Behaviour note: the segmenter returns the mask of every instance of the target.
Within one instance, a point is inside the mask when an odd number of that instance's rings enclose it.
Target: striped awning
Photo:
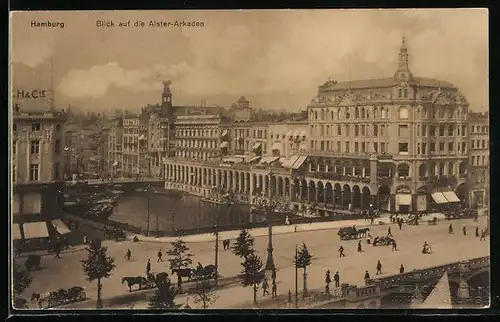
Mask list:
[[[52,220],[52,224],[58,233],[62,235],[65,234],[67,234],[71,232],[70,230],[62,220],[58,219],[54,220]]]
[[[431,194],[432,199],[438,204],[441,204],[448,203],[448,201],[444,195],[440,192],[435,192]]]
[[[451,191],[445,191],[447,192],[443,192],[444,197],[449,201],[447,202],[461,202],[461,201],[458,197],[455,192]]]
[[[225,136],[227,136],[228,132],[228,130],[223,130],[222,134],[223,138]]]
[[[260,148],[261,144],[262,143],[255,143],[253,147],[252,146],[252,150],[256,150],[256,149]]]
[[[410,194],[396,194],[396,205],[411,205],[412,197]]]
[[[292,164],[291,168],[294,169],[299,169],[305,161],[307,158],[307,156],[299,156],[299,158]]]
[[[221,143],[219,147],[220,148],[227,148],[228,147],[228,143],[229,142],[225,141]]]
[[[47,224],[44,222],[32,222],[28,223],[23,223],[24,235],[25,239],[44,238],[50,237],[49,236],[48,230],[47,228]]]
[[[11,234],[13,240],[21,240],[22,238],[22,237],[19,224],[13,223],[11,227],[12,227]]]
[[[283,167],[287,168],[291,168],[294,163],[298,160],[299,156],[291,156],[291,157],[285,160],[282,164]]]
[[[262,164],[269,164],[273,162],[274,162],[280,158],[278,157],[263,157],[260,162]]]
[[[250,162],[254,162],[260,159],[262,157],[260,156],[257,156],[253,157],[246,162],[252,163]]]

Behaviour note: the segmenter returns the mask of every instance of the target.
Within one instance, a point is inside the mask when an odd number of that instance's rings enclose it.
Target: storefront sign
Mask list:
[[[396,194],[411,194],[412,192],[410,188],[406,186],[401,186],[396,188]]]

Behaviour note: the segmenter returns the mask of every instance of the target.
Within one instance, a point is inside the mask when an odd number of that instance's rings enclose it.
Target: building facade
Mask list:
[[[122,172],[125,177],[146,177],[148,174],[147,143],[147,123],[144,123],[142,117],[134,116],[126,116],[123,120],[123,139],[122,148],[123,146],[122,155],[123,160],[122,167]]]
[[[122,172],[123,160],[122,146],[123,142],[123,121],[120,117],[112,120],[112,122],[107,133],[107,157],[111,178],[117,178],[122,177],[123,171]]]
[[[269,124],[267,148],[266,154],[268,155],[279,156],[288,158],[295,154],[307,152],[309,149],[309,134],[308,136],[309,128],[307,120],[302,121],[285,121],[274,124]]]
[[[469,113],[469,132],[470,158],[469,162],[470,166],[470,183],[469,187],[470,191],[470,199],[469,201],[471,205],[476,205],[480,207],[487,206],[489,203],[489,178],[490,174],[489,159],[490,151],[489,128],[489,117],[488,113]]]

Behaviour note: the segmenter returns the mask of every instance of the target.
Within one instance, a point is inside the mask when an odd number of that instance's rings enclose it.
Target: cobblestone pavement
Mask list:
[[[489,255],[489,238],[483,242],[474,236],[475,227],[485,228],[486,219],[481,217],[477,224],[472,220],[441,221],[435,226],[430,226],[424,223],[418,226],[404,226],[401,232],[396,225],[391,225],[392,233],[397,241],[399,250],[393,252],[389,246],[374,247],[363,242],[364,251],[359,254],[356,250],[358,240],[340,241],[336,229],[299,232],[273,236],[274,259],[277,269],[278,294],[287,294],[289,289],[294,293],[295,277],[295,270],[293,266],[294,247],[305,242],[314,257],[311,265],[308,269],[308,289],[321,289],[324,285],[325,270],[330,269],[332,276],[338,269],[341,283],[364,285],[364,271],[368,270],[373,276],[378,259],[382,262],[384,275],[396,274],[402,263],[407,271]],[[115,257],[117,266],[111,277],[103,281],[103,299],[105,307],[114,308],[125,308],[132,302],[135,308],[146,308],[148,299],[154,290],[129,292],[126,285],[121,284],[121,276],[144,276],[147,259],[151,258],[152,270],[159,272],[165,271],[169,273],[167,257],[163,256],[164,262],[157,263],[156,254],[161,247],[163,252],[171,245],[158,243],[125,241],[120,243],[106,242],[108,254]],[[32,272],[33,282],[25,292],[26,297],[33,292],[48,292],[77,285],[85,287],[89,300],[71,305],[68,307],[95,308],[96,284],[86,281],[79,262],[86,257],[86,251],[64,254],[60,260],[49,257],[42,259],[42,269]],[[218,299],[212,307],[219,308],[252,307],[253,292],[250,287],[242,288],[234,277],[241,269],[241,260],[229,251],[223,251],[220,245],[219,260],[219,272],[228,282],[218,289]],[[214,264],[214,242],[209,242],[187,243],[193,254],[193,267],[200,261],[203,265]],[[267,237],[255,237],[255,247],[264,264],[266,259]],[[377,225],[370,228],[372,237],[387,235],[388,225]],[[181,294],[176,299],[176,303],[185,303],[189,298],[189,306],[195,307],[190,294]],[[431,245],[433,254],[421,254],[421,247],[425,241]],[[127,248],[131,249],[133,258],[130,262],[123,259]],[[346,257],[340,259],[337,252],[341,244],[345,249]],[[450,222],[454,226],[455,234],[449,236],[447,229]],[[467,225],[468,235],[463,237],[461,230],[463,225]],[[302,288],[302,270],[299,271],[299,293]],[[262,298],[260,289],[257,298]]]

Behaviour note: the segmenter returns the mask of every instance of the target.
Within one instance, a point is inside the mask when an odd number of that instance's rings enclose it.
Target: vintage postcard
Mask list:
[[[489,152],[488,9],[383,10],[315,10],[10,12],[10,150],[11,200],[12,307],[29,310],[114,309],[345,309],[482,308],[490,306]]]

